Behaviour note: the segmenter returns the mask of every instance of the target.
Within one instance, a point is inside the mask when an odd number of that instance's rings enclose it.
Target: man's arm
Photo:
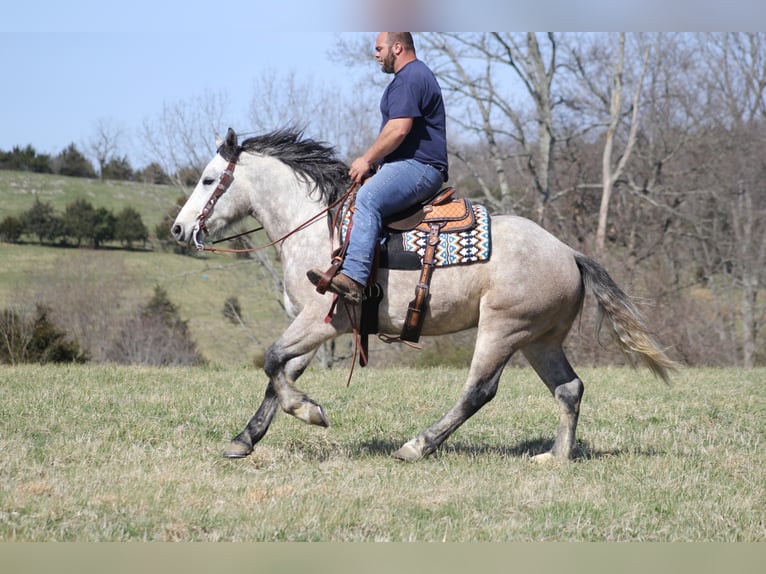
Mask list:
[[[402,142],[410,131],[413,124],[413,118],[391,118],[383,127],[376,140],[363,155],[354,160],[349,169],[349,175],[352,180],[357,183],[361,183],[361,179],[371,170],[372,166],[387,155],[394,151]]]

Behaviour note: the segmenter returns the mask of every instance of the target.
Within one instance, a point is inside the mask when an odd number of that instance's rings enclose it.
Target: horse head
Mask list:
[[[171,232],[176,241],[183,244],[194,243],[198,249],[202,249],[206,236],[216,234],[238,218],[234,208],[233,194],[234,170],[238,162],[240,151],[236,133],[229,127],[225,139],[216,138],[217,153],[204,169],[193,191],[176,218],[171,228]]]

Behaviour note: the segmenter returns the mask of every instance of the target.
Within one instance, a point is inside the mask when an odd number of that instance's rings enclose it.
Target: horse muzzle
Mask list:
[[[196,221],[190,232],[188,232],[185,226],[179,223],[174,223],[171,229],[171,233],[174,239],[180,244],[184,245],[193,244],[197,250],[203,250],[206,235],[206,231],[200,221]]]

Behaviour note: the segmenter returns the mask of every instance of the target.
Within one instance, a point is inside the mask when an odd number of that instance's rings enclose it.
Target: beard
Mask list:
[[[394,68],[395,64],[395,57],[393,51],[389,50],[385,55],[380,61],[381,67],[381,71],[386,74],[393,74],[395,70]]]

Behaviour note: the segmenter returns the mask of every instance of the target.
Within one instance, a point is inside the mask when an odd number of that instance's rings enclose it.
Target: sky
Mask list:
[[[0,151],[30,144],[40,153],[57,154],[72,142],[80,147],[91,138],[99,120],[114,121],[130,132],[161,113],[164,104],[201,97],[205,92],[226,93],[231,113],[246,120],[254,81],[266,71],[293,72],[302,80],[347,83],[348,69],[336,63],[331,49],[338,36],[371,29],[526,30],[747,30],[766,21],[763,0],[672,0],[643,0],[632,4],[603,0],[467,0],[135,0],[119,3],[102,0],[38,0],[31,2],[11,0],[0,3]],[[136,150],[126,150],[133,160]]]
[[[260,32],[250,37],[238,33],[227,42],[202,41],[190,33],[114,32],[60,32],[0,33],[0,54],[5,87],[0,90],[0,149],[9,150],[15,145],[33,145],[39,153],[56,154],[73,142],[83,151],[82,142],[89,140],[96,130],[97,122],[103,120],[123,126],[126,131],[138,129],[144,122],[162,113],[163,104],[200,97],[206,93],[224,93],[235,123],[243,122],[248,113],[254,80],[266,71],[293,72],[303,80],[321,82],[340,81],[343,70],[332,58],[331,49],[338,35],[332,32],[291,34]]]

